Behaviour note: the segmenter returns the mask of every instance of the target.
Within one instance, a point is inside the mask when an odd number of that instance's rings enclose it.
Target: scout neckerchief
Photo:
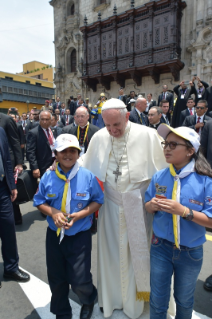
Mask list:
[[[61,207],[61,212],[69,214],[70,212],[71,193],[71,191],[70,182],[72,178],[74,178],[77,173],[79,169],[79,165],[77,161],[69,174],[68,179],[67,179],[65,175],[61,174],[58,169],[58,162],[57,164],[55,174],[56,172],[57,177],[65,181]],[[57,231],[57,235],[58,237],[60,233],[60,242],[61,242],[64,236],[65,230],[64,228],[58,228]]]
[[[81,145],[84,145],[87,135],[87,134],[89,127],[89,123],[88,121],[87,125],[84,137],[83,144]],[[78,126],[77,131],[77,138],[79,142],[80,132],[80,126]]]
[[[185,166],[179,174],[180,175],[177,175],[174,168],[172,164],[170,164],[170,172],[171,174],[174,178],[174,184],[172,192],[172,200],[174,200],[180,203],[180,199],[181,185],[180,179],[185,177],[195,171],[194,167],[195,165],[195,160],[193,159]],[[172,215],[173,221],[173,229],[175,244],[177,248],[180,248],[180,216],[178,215],[173,215],[175,214]]]

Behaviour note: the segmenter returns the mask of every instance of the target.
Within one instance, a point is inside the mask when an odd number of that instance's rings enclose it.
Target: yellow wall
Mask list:
[[[45,68],[43,71],[42,68],[47,66],[48,65],[37,61],[33,61],[28,63],[23,64],[23,72],[17,74],[22,75],[24,75],[30,77],[36,76],[39,75],[43,75],[43,80],[44,80],[48,81],[53,82],[54,73],[54,69],[53,67],[49,68]],[[41,70],[34,72],[31,73],[30,71],[33,71],[38,68]],[[28,70],[30,73],[27,73]]]
[[[10,109],[8,108],[14,107],[18,109],[20,116],[23,112],[27,112],[28,111],[27,108],[27,103],[21,102],[8,101],[4,101],[0,103],[0,111],[1,113],[1,108],[5,108]],[[44,105],[43,104],[41,105],[29,103],[29,110],[30,112],[33,107],[37,107],[37,109],[42,109],[40,108]]]
[[[53,82],[49,81],[39,80],[41,79],[35,79],[29,76],[16,74],[4,72],[0,71],[0,78],[5,78],[5,76],[10,77],[12,77],[14,81],[24,82],[25,83],[26,81],[30,81],[30,84],[34,84],[34,86],[36,82],[39,83],[44,87],[54,88],[54,86]],[[51,69],[47,71],[51,72],[50,71],[52,72],[52,69]],[[39,75],[39,72],[35,72],[38,73]]]

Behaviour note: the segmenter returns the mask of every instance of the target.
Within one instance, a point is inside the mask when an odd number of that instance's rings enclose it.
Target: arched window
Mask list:
[[[69,3],[67,7],[67,16],[74,15],[75,13],[75,6],[73,2],[72,1],[70,2]]]
[[[71,69],[71,72],[76,72],[76,50],[74,49],[71,53],[70,58],[71,62],[70,60]]]

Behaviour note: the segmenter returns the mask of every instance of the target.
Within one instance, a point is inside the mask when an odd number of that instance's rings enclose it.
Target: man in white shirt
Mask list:
[[[147,94],[147,106],[145,111],[144,112],[145,115],[148,115],[148,113],[151,107],[156,106],[156,100],[155,102],[152,98],[152,93],[148,93],[150,94]]]
[[[186,110],[181,111],[180,120],[180,125],[181,127],[183,123],[186,117],[186,116],[195,115],[196,113],[195,106],[195,102],[193,98],[191,97],[189,97],[186,106],[187,106]]]
[[[169,118],[168,119],[169,109],[169,101],[165,100],[163,100],[160,102],[160,106],[162,110],[161,124],[162,123],[164,123],[170,125]]]

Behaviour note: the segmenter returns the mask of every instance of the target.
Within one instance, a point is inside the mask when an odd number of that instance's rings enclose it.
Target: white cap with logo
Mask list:
[[[159,135],[166,139],[167,135],[171,132],[172,132],[182,138],[189,141],[193,146],[196,153],[199,149],[200,145],[200,138],[199,134],[192,129],[184,126],[176,128],[173,128],[166,124],[162,124],[158,127],[157,131]]]
[[[115,98],[112,98],[110,99],[104,103],[102,107],[102,111],[109,109],[125,109],[126,107],[126,106],[123,101],[120,100]]]
[[[57,137],[54,145],[54,149],[59,152],[63,151],[64,149],[72,147],[77,149],[81,151],[81,149],[79,145],[79,141],[78,141],[77,137],[71,134],[62,134]]]

